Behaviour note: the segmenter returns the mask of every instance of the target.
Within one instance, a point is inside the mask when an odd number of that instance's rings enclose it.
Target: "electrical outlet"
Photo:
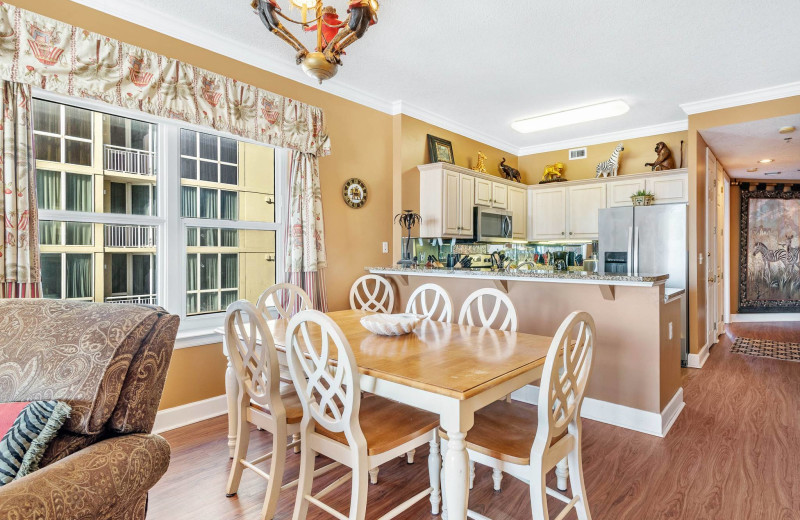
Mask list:
[[[703,263],[703,256],[701,252],[699,255],[698,253],[698,262],[701,266]]]
[[[389,247],[388,242],[383,242],[382,245],[382,251],[384,254],[389,253]]]
[[[668,327],[668,334],[669,338],[667,339],[672,340],[673,338],[673,323],[671,322],[669,322]]]

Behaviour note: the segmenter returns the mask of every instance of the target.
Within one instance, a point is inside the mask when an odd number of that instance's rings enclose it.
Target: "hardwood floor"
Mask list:
[[[749,357],[728,352],[734,335],[800,342],[800,323],[735,324],[713,349],[703,370],[684,370],[685,408],[665,440],[588,420],[584,421],[584,469],[590,507],[594,519],[748,519],[769,520],[800,519],[800,363]],[[221,417],[165,433],[173,449],[171,468],[151,492],[148,520],[215,519],[258,519],[266,483],[250,471],[245,471],[237,498],[224,497],[229,465],[226,440],[227,418]],[[381,467],[378,485],[369,487],[368,518],[377,518],[427,486],[427,450],[419,450],[413,466],[399,458]],[[493,492],[490,470],[478,466],[470,507],[497,520],[531,519],[528,487],[506,475],[501,493]],[[271,436],[263,432],[252,433],[250,458],[270,450]],[[289,490],[283,491],[275,520],[291,519],[295,495]],[[346,513],[349,502],[349,486],[342,486],[329,496],[332,506]],[[427,500],[397,518],[432,519]],[[285,482],[298,476],[299,455],[289,454]],[[346,471],[341,468],[315,480],[316,492]],[[332,518],[312,506],[309,511],[309,520]],[[551,499],[551,517],[558,502]]]

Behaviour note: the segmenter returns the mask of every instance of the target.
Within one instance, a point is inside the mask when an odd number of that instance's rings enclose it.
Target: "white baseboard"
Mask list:
[[[153,429],[153,433],[160,433],[178,428],[212,418],[227,414],[227,399],[225,394],[211,398],[163,410],[157,413]]]
[[[763,322],[781,322],[796,321],[800,322],[800,313],[746,313],[742,314],[730,314],[730,322],[758,323]]]
[[[671,400],[659,414],[590,398],[584,398],[580,417],[660,437],[665,437],[679,415],[685,404],[683,400],[683,389],[679,388]],[[512,393],[512,399],[531,404],[538,404],[539,387],[529,385]]]
[[[687,367],[692,368],[702,368],[709,356],[709,345],[707,342],[700,351],[699,354],[695,354],[689,353],[687,361]]]

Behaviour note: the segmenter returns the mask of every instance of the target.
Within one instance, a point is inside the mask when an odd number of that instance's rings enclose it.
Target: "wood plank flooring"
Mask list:
[[[588,420],[584,421],[584,469],[591,512],[594,519],[800,520],[800,363],[751,357],[728,352],[734,335],[800,342],[800,323],[735,324],[713,349],[703,370],[684,370],[685,408],[665,440]],[[237,498],[224,497],[229,467],[226,418],[221,417],[165,433],[173,449],[171,468],[150,494],[149,520],[216,519],[258,519],[266,483],[250,471],[245,472]],[[420,450],[413,466],[399,458],[381,467],[378,486],[370,486],[367,518],[375,519],[427,486],[427,450]],[[469,507],[496,520],[531,519],[528,487],[506,475],[501,493],[493,492],[490,471],[479,465]],[[270,451],[271,436],[263,432],[253,432],[249,457]],[[282,495],[275,520],[291,519],[295,495],[287,490]],[[346,513],[349,503],[349,486],[343,486],[330,495],[332,506]],[[432,519],[427,500],[398,518],[407,519]],[[299,455],[288,455],[286,480],[297,478]],[[345,472],[340,469],[314,481],[316,491]],[[308,520],[331,518],[326,514],[311,506]],[[551,499],[551,518],[558,503]]]

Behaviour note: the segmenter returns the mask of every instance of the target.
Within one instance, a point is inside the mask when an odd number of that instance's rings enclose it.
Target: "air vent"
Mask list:
[[[587,147],[571,149],[569,151],[569,160],[584,159],[587,157]]]
[[[771,172],[765,172],[764,175],[766,176],[770,176],[779,175],[783,172],[778,171],[775,171]]]

